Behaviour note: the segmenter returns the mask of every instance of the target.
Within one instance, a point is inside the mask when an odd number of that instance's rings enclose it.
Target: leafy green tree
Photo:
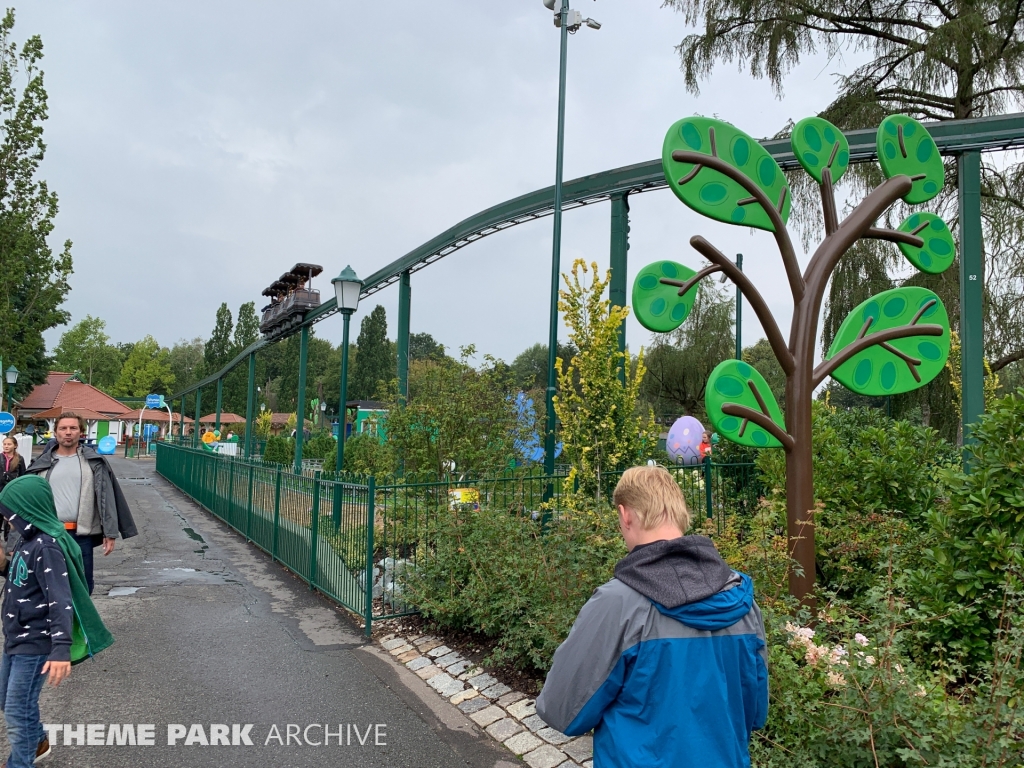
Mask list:
[[[175,378],[175,387],[179,390],[188,388],[205,377],[204,341],[200,336],[190,340],[181,339],[169,350],[168,363]]]
[[[514,443],[523,431],[510,392],[510,383],[493,358],[485,357],[485,365],[477,369],[471,363],[474,347],[461,348],[459,361],[448,358],[439,362],[424,360],[416,361],[410,368],[410,395],[408,404],[398,397],[397,382],[391,380],[387,414],[383,426],[389,448],[404,461],[406,471],[441,475],[451,470],[452,464],[458,473],[492,474],[509,468],[515,458]]]
[[[778,362],[767,339],[761,338],[753,345],[742,350],[742,359],[762,373],[770,389],[780,404],[785,405],[785,374]]]
[[[410,360],[414,360],[429,359],[439,361],[446,357],[445,347],[434,339],[430,333],[411,333],[409,337],[409,354]]]
[[[560,391],[555,400],[556,415],[560,423],[560,437],[564,444],[563,455],[571,466],[568,483],[577,482],[578,491],[574,496],[576,509],[601,516],[607,510],[600,505],[614,485],[601,475],[636,465],[653,452],[657,444],[657,432],[650,407],[639,402],[640,389],[646,370],[643,351],[638,355],[634,365],[629,365],[628,353],[619,352],[619,331],[629,311],[627,307],[613,307],[604,296],[610,279],[610,270],[602,280],[595,263],[590,266],[594,273],[589,285],[584,282],[588,269],[584,261],[578,260],[573,264],[572,276],[563,276],[567,287],[560,292],[559,309],[569,330],[570,341],[580,350],[567,364],[557,363]],[[592,507],[596,499],[599,508]],[[573,385],[578,375],[578,386]]]
[[[82,374],[86,382],[108,391],[115,383],[119,375],[122,361],[117,348],[109,343],[110,339],[105,330],[106,325],[103,319],[87,316],[62,335],[53,355],[54,366],[60,370],[70,372],[78,371]]]
[[[68,280],[72,270],[71,241],[67,240],[59,252],[55,254],[48,243],[58,209],[58,198],[37,175],[45,150],[42,122],[48,117],[48,100],[39,63],[43,56],[43,45],[39,36],[32,36],[19,48],[11,38],[15,22],[14,10],[9,8],[0,22],[0,336],[3,340],[5,366],[14,365],[22,372],[10,395],[20,399],[35,385],[45,380],[48,368],[43,331],[69,322],[70,315],[61,307],[70,288]]]
[[[212,374],[221,369],[233,356],[232,334],[233,326],[233,321],[231,313],[226,303],[222,303],[216,313],[215,325],[210,337],[205,344],[204,355],[207,371]]]
[[[548,378],[548,345],[539,343],[533,345],[522,352],[516,357],[511,366],[513,378],[516,386],[520,389],[528,392],[542,390],[546,390]],[[562,359],[564,366],[578,351],[572,343],[566,344],[559,342],[556,349],[556,359]]]
[[[173,391],[175,380],[170,364],[170,351],[161,347],[152,336],[148,335],[133,345],[130,353],[124,363],[117,381],[113,389],[113,395],[120,397],[141,397],[151,393],[170,395]]]
[[[370,314],[362,319],[357,342],[359,353],[349,383],[349,397],[355,400],[369,400],[374,398],[382,384],[387,386],[396,375],[396,358],[393,345],[387,338],[387,327],[386,314],[383,306],[377,305]]]
[[[735,348],[734,323],[734,301],[715,285],[705,283],[700,286],[690,314],[681,327],[669,333],[657,335],[645,359],[647,374],[641,386],[641,396],[662,417],[688,414],[701,418],[704,413],[704,396],[709,376],[719,362],[734,355]]]
[[[259,319],[256,313],[254,301],[242,304],[239,308],[230,351],[224,364],[231,360],[259,339]],[[225,412],[232,412],[244,417],[246,413],[248,390],[248,364],[244,362],[235,367],[224,379],[223,408]],[[266,366],[260,355],[256,356],[256,382],[264,380]]]

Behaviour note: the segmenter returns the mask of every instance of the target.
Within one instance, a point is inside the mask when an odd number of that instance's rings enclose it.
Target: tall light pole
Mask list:
[[[554,475],[556,419],[554,409],[554,398],[556,391],[556,375],[555,366],[557,354],[558,314],[558,299],[560,276],[560,254],[562,219],[562,189],[563,167],[564,123],[568,33],[577,31],[584,24],[593,29],[599,29],[601,25],[592,19],[583,19],[580,13],[569,9],[569,0],[560,0],[560,8],[555,13],[555,25],[560,28],[560,55],[555,184],[554,193],[554,211],[550,307],[548,372],[548,382],[546,392],[545,471],[548,476]],[[545,7],[553,11],[558,0],[543,0]],[[553,493],[553,486],[549,483],[545,491],[546,501]]]
[[[742,340],[741,336],[742,324],[742,293],[738,285],[736,288],[735,311],[735,359],[742,360]],[[742,272],[743,266],[743,253],[737,253],[735,263],[738,269]],[[719,280],[720,283],[725,283],[727,279],[727,275],[723,274]]]
[[[336,460],[336,470],[339,474],[343,469],[346,418],[348,351],[350,322],[351,316],[358,308],[359,296],[363,283],[348,265],[340,274],[331,281],[334,287],[338,310],[342,313],[344,321],[342,347],[339,416],[339,429]],[[340,505],[335,511],[337,518],[336,522],[340,523]]]

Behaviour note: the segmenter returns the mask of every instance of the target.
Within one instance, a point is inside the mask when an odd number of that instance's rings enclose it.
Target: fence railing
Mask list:
[[[222,455],[169,442],[157,443],[156,471],[195,501],[319,591],[361,617],[368,636],[373,621],[412,614],[417,610],[403,600],[403,572],[415,569],[419,558],[426,556],[434,523],[455,504],[510,512],[540,521],[545,513],[558,515],[568,488],[565,476],[516,471],[498,477],[384,478],[357,475],[295,474],[285,465]],[[763,489],[752,464],[712,464],[709,459],[702,466],[673,468],[693,513],[715,520],[720,527],[727,514],[752,511]],[[619,473],[611,473],[606,478],[613,487]]]

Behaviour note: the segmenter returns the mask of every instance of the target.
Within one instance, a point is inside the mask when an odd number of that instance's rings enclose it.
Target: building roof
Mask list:
[[[130,410],[127,406],[93,386],[76,380],[69,380],[73,374],[50,371],[46,381],[38,385],[20,402],[19,411],[47,411],[56,407],[61,407],[67,410],[90,410],[108,417],[118,417]],[[30,417],[34,414],[25,414]]]
[[[32,420],[43,420],[56,419],[67,413],[72,413],[88,421],[106,421],[111,419],[109,415],[102,414],[92,410],[83,408],[70,408],[63,406],[57,406],[53,408],[33,414]],[[121,420],[120,416],[113,420]]]
[[[296,416],[294,413],[285,413],[273,412],[271,422],[272,427],[282,427],[287,425],[288,421]],[[305,419],[305,425],[312,426],[313,422],[309,419]]]
[[[167,411],[160,409],[136,409],[120,415],[119,414],[118,419],[126,421],[135,422],[139,421],[140,415],[145,414],[142,418],[143,421],[158,422],[164,422],[168,420],[168,415]],[[181,413],[173,413],[173,424],[179,424],[181,419]],[[185,423],[190,424],[194,423],[194,419],[185,415]]]
[[[245,423],[246,419],[233,413],[225,412],[221,412],[221,424],[234,424]],[[200,418],[200,423],[216,423],[216,413],[212,413]]]

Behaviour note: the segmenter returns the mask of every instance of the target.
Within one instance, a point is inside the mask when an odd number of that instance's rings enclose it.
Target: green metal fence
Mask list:
[[[156,472],[316,589],[362,617],[368,635],[373,621],[416,613],[402,598],[402,575],[427,553],[432,525],[455,504],[505,511],[539,520],[543,511],[559,514],[567,477],[517,470],[498,477],[424,477],[378,478],[352,475],[296,474],[283,465],[217,454],[164,441],[157,446]],[[726,514],[752,511],[762,490],[752,464],[713,464],[708,461],[702,466],[673,468],[695,518],[700,509],[720,526]],[[607,478],[612,488],[620,473],[610,473]],[[550,503],[543,505],[544,496],[550,492]]]

